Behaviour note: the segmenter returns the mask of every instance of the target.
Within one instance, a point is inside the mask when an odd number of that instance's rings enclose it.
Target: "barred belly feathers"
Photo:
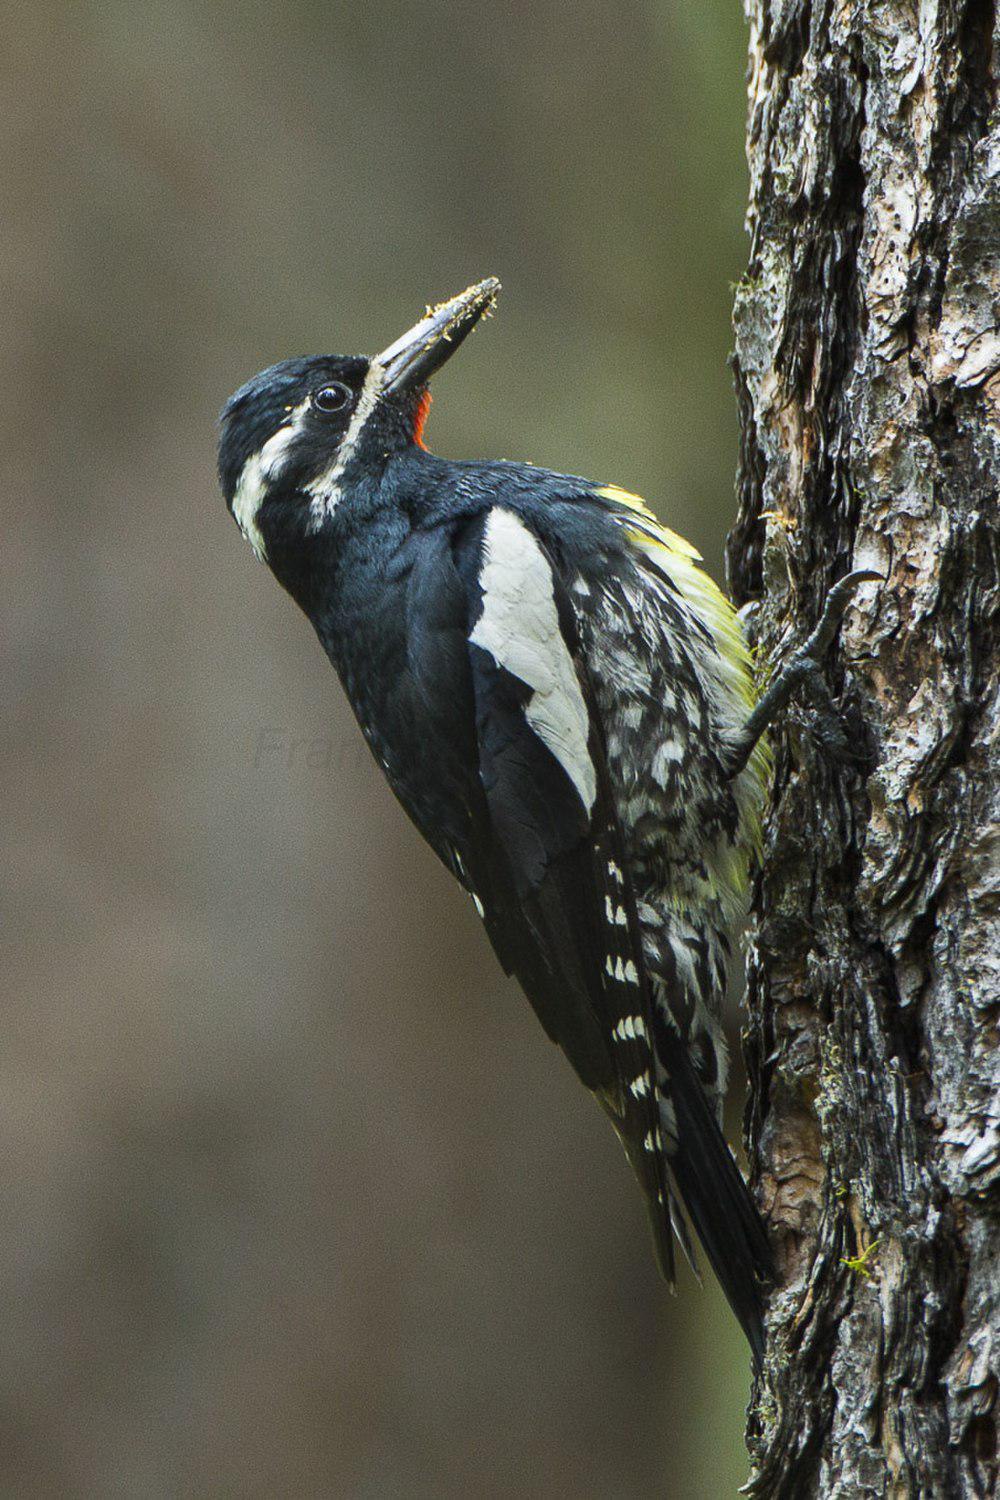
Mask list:
[[[700,554],[681,536],[659,523],[640,498],[611,484],[594,490],[627,540],[630,566],[596,580],[578,574],[569,587],[604,736],[607,764],[632,884],[653,1009],[650,1054],[662,1149],[688,1187],[688,1212],[704,1225],[700,1186],[692,1185],[678,1157],[679,1137],[675,1101],[678,1043],[688,1058],[721,1127],[728,1068],[722,1013],[734,943],[744,919],[751,866],[759,851],[761,809],[769,764],[766,742],[759,741],[741,774],[727,782],[724,752],[744,724],[754,700],[750,656],[733,607],[702,568]],[[679,1207],[668,1188],[669,1222],[693,1265],[695,1260]],[[672,1277],[671,1250],[654,1212],[653,1227],[663,1274]],[[604,1102],[614,1122],[615,1106]]]

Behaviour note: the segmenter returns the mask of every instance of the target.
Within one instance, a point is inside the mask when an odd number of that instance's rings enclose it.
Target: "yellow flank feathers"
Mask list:
[[[702,555],[685,539],[659,521],[641,498],[614,485],[606,485],[596,493],[632,513],[630,523],[624,526],[627,535],[654,564],[670,577],[682,597],[710,629],[722,657],[746,675],[740,696],[750,705],[754,700],[749,652],[732,604],[701,566]]]
[[[704,664],[717,683],[723,724],[734,732],[756,701],[752,660],[737,614],[730,600],[703,569],[701,554],[685,539],[661,523],[640,497],[614,485],[603,486],[595,493],[616,508],[623,531],[649,565],[670,580],[684,604],[707,627],[718,654]],[[765,738],[756,746],[744,771],[737,777],[734,789],[740,809],[743,838],[728,856],[720,848],[709,862],[711,884],[746,886],[748,849],[760,848],[760,806],[770,767],[770,752]]]
[[[702,556],[695,547],[673,530],[662,525],[645,503],[642,498],[615,485],[606,485],[595,491],[600,497],[605,498],[636,513],[652,524],[662,542],[669,550],[698,562],[702,562]]]

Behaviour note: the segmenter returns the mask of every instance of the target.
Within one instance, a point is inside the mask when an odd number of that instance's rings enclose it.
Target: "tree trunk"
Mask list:
[[[750,617],[762,664],[778,662],[816,619],[826,589],[850,567],[875,567],[887,580],[860,590],[827,667],[850,737],[849,757],[824,749],[810,704],[791,710],[775,735],[776,773],[751,943],[749,1057],[756,1087],[749,1114],[750,1151],[779,1254],[780,1285],[771,1303],[768,1361],[750,1422],[755,1497],[976,1497],[995,1494],[998,1478],[997,1399],[1000,1370],[1000,789],[997,782],[1000,417],[1000,134],[995,102],[997,19],[987,0],[749,0],[750,267],[736,294],[736,368],[742,427],[739,518],[729,546],[735,597],[760,600]]]

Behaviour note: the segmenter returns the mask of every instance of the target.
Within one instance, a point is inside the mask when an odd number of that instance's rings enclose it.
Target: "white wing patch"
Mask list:
[[[309,404],[308,398],[292,411],[288,422],[274,433],[256,454],[247,460],[240,474],[234,494],[232,509],[234,516],[259,561],[267,560],[264,541],[257,519],[260,508],[271,486],[271,481],[282,465],[290,447],[300,428]]]
[[[574,664],[560,630],[550,566],[538,541],[514,512],[495,506],[487,517],[484,540],[484,560],[480,577],[484,608],[469,640],[489,652],[497,663],[533,690],[525,711],[526,721],[564,768],[589,814],[596,798],[596,772],[588,751],[589,717]]]

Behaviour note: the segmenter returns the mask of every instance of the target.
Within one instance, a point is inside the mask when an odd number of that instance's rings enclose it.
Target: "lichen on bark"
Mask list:
[[[773,1227],[782,1281],[772,1300],[769,1360],[751,1412],[752,1494],[770,1497],[987,1496],[998,1486],[997,1390],[1000,1371],[1000,797],[996,771],[1000,717],[1000,121],[996,100],[998,22],[992,2],[747,0],[750,35],[748,147],[750,262],[735,299],[737,391],[741,416],[740,511],[730,542],[730,583],[747,610],[763,669],[814,623],[826,589],[850,567],[876,568],[886,582],[864,585],[847,617],[827,672],[849,730],[852,756],[835,761],[812,734],[809,704],[791,711],[776,738],[776,771],[750,951],[748,1053],[756,1084],[747,1123],[762,1205]]]

